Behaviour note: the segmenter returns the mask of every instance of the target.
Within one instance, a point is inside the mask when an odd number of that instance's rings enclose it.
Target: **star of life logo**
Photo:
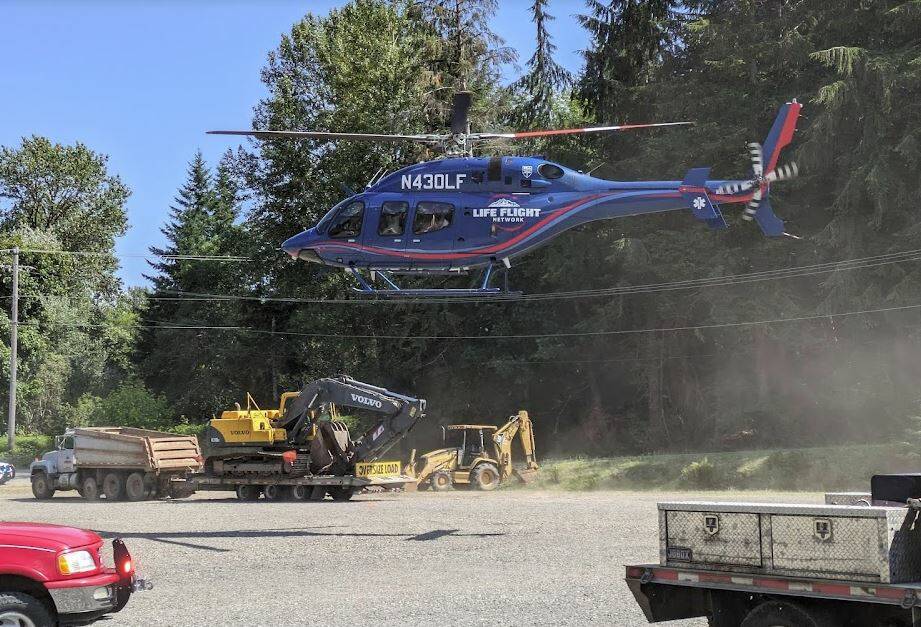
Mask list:
[[[703,210],[706,206],[706,201],[703,197],[697,196],[693,201],[693,207],[698,210]]]
[[[523,207],[515,201],[511,199],[502,197],[495,200],[486,207],[482,208],[476,208],[472,210],[472,216],[476,218],[490,218],[492,222],[505,223],[521,223],[527,218],[540,218],[541,209]]]

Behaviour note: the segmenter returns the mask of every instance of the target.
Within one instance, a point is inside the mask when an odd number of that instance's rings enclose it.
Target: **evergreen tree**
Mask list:
[[[572,75],[553,58],[556,48],[546,24],[555,19],[547,10],[548,0],[534,0],[530,9],[536,32],[536,49],[527,63],[527,72],[512,86],[523,91],[524,103],[513,115],[514,123],[521,128],[533,128],[540,125],[547,126],[554,124],[555,99],[561,91],[572,83]]]

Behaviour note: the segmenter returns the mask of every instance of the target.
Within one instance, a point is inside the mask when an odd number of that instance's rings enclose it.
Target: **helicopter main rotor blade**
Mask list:
[[[696,124],[693,122],[679,122],[632,124],[579,128],[542,130],[505,133],[473,133],[469,135],[470,139],[475,141],[489,139],[524,139],[547,136],[565,135],[600,132],[612,132],[657,127],[663,127]]]
[[[285,131],[233,130],[206,131],[208,134],[225,135],[250,136],[265,140],[284,139],[312,139],[332,141],[343,140],[386,142],[390,141],[395,142],[406,141],[433,144],[438,144],[446,141],[451,137],[445,135],[423,134],[416,135],[382,134],[350,133],[310,131]]]
[[[468,115],[472,100],[472,94],[468,91],[454,93],[453,97],[452,108],[449,126],[452,134],[457,135],[466,134],[468,129]]]

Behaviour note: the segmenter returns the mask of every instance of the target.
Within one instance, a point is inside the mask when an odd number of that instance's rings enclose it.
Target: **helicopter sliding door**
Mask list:
[[[379,208],[373,207],[369,214],[364,233],[364,243],[368,250],[376,252],[369,263],[369,267],[392,267],[394,263],[394,258],[399,258],[405,249],[408,235],[410,204],[404,200],[383,200]],[[407,267],[411,267],[411,261],[407,259]]]
[[[457,218],[455,205],[450,202],[431,200],[421,200],[416,202],[407,234],[406,252],[413,258],[414,267],[445,268],[452,266],[449,256],[453,250],[457,226],[454,222]],[[445,258],[439,258],[438,253],[446,253]]]

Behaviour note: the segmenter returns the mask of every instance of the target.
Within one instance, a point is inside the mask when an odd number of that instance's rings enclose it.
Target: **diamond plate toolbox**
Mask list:
[[[921,522],[916,511],[905,508],[856,506],[697,502],[659,503],[660,561],[662,565],[742,572],[828,579],[845,579],[885,583],[900,583],[921,580]]]

